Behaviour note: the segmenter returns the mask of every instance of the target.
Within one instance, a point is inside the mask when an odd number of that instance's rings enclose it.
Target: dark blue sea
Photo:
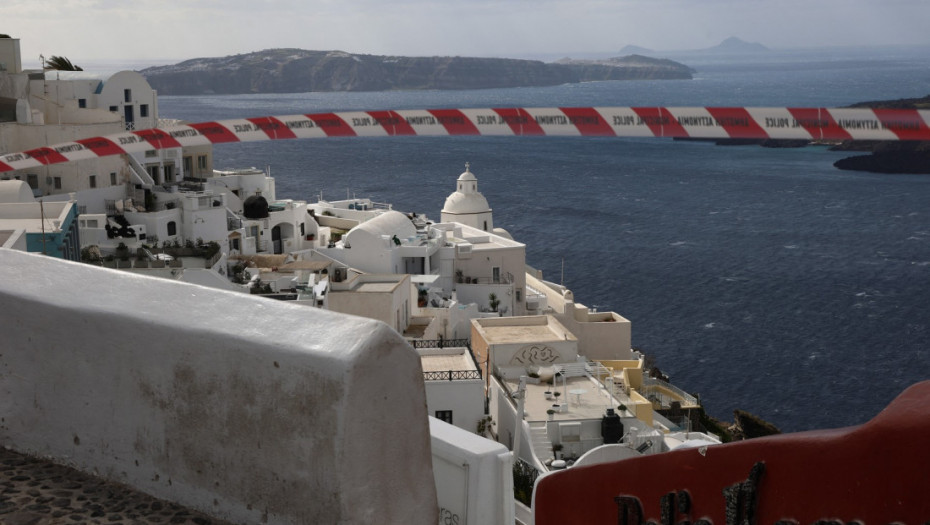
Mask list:
[[[527,262],[558,283],[562,278],[580,303],[603,310],[614,310],[632,321],[634,346],[653,356],[675,384],[699,395],[711,415],[730,420],[736,407],[756,413],[786,431],[854,425],[868,421],[907,386],[930,377],[930,176],[853,173],[833,169],[832,162],[846,155],[817,147],[786,149],[718,146],[661,139],[550,138],[416,138],[292,140],[288,141],[216,146],[215,167],[271,167],[279,197],[310,200],[365,196],[435,218],[467,161],[494,210],[495,222],[527,245]],[[930,92],[930,55],[926,49],[886,49],[882,50],[775,52],[760,57],[720,59],[697,55],[678,58],[697,70],[694,80],[602,82],[544,88],[370,93],[312,93],[277,95],[160,97],[160,117],[196,121],[343,110],[531,106],[840,106],[862,101],[924,96]]]

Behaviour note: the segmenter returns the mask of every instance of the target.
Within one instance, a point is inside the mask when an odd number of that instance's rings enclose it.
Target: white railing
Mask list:
[[[692,395],[669,383],[650,377],[644,377],[642,394],[648,398],[655,398],[664,406],[669,406],[671,402],[675,401],[688,405],[699,405],[697,398]],[[666,390],[672,393],[672,395],[665,394],[661,390]]]

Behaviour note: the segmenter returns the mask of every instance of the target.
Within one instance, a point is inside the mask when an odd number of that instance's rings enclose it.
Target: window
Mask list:
[[[168,236],[174,236],[177,234],[176,223],[173,221],[171,221],[167,223],[167,230]]]
[[[132,102],[132,98],[131,89],[124,89],[124,103],[128,103]]]
[[[90,175],[89,178],[89,184],[90,188],[96,188],[97,186],[96,175]]]
[[[148,108],[149,110],[148,104],[141,104],[140,107],[139,112],[139,116],[142,117],[148,117],[149,113]]]
[[[522,290],[518,288],[515,293],[516,301],[519,304],[521,302],[522,298]]]
[[[446,423],[453,424],[453,410],[439,410],[434,412],[436,418],[446,422]]]
[[[492,282],[496,284],[500,283],[500,279],[501,271],[500,267],[493,267],[492,270]]]
[[[80,99],[78,99],[78,104],[79,108],[85,108],[87,107],[86,103],[86,99],[82,98]]]
[[[28,184],[33,190],[38,189],[38,176],[35,174],[27,174],[27,182]]]
[[[62,182],[61,177],[54,177],[54,188],[57,189],[62,189]]]
[[[202,155],[198,156],[198,168],[201,170],[205,170],[207,167],[207,156],[205,155]]]
[[[118,106],[109,106],[109,111],[112,112],[117,112],[119,111]]]
[[[112,185],[116,185],[117,183],[117,176],[116,172],[111,172],[110,175],[110,184]]]

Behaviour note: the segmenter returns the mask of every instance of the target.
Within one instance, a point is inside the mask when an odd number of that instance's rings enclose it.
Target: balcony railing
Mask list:
[[[471,353],[470,343],[468,339],[437,339],[433,340],[419,339],[410,341],[415,349],[432,348],[441,348],[464,347],[468,348]]]
[[[431,371],[423,372],[425,382],[426,381],[444,381],[467,380],[482,380],[480,370],[451,371]]]
[[[448,348],[466,348],[474,364],[480,363],[476,358],[471,347],[469,339],[436,339],[432,340],[422,339],[413,339],[410,342],[415,349]],[[424,377],[426,381],[446,380],[450,381],[455,380],[482,379],[480,368],[475,370],[458,371],[424,372]]]
[[[643,377],[643,383],[642,394],[649,399],[657,401],[663,406],[670,406],[671,403],[676,401],[687,406],[698,406],[699,402],[694,396],[669,383],[650,377]]]

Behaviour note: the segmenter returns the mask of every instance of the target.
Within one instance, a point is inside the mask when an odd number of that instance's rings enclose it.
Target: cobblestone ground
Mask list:
[[[231,525],[227,522],[215,519],[114,483],[104,481],[73,469],[13,452],[0,447],[0,525],[100,524],[112,525],[185,524],[210,525]]]

